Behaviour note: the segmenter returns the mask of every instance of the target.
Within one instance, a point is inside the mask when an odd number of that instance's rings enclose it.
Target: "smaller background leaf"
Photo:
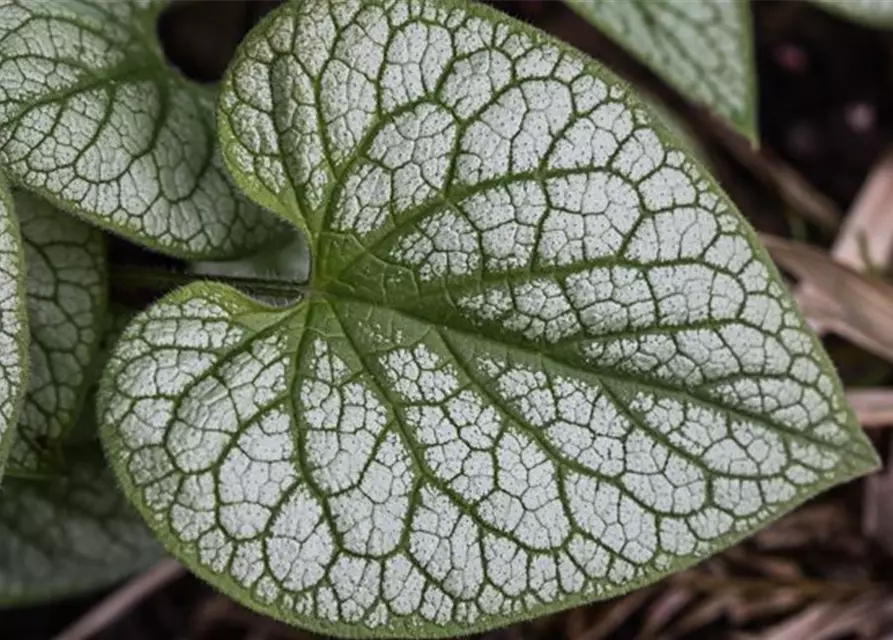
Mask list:
[[[116,304],[102,316],[102,339],[88,369],[83,372],[86,399],[74,424],[66,424],[65,438],[54,443],[58,467],[37,469],[44,477],[7,477],[0,491],[0,606],[35,603],[97,589],[142,570],[160,558],[163,552],[115,484],[96,440],[95,404],[96,378],[110,351],[135,312]],[[44,462],[30,446],[19,440],[13,446],[13,452],[23,452],[25,462],[30,464]],[[38,475],[33,468],[15,470],[30,476]],[[82,223],[63,217],[77,225]]]
[[[16,210],[20,221],[26,257],[28,314],[30,326],[30,376],[28,390],[19,420],[18,437],[13,441],[7,472],[19,476],[45,474],[54,464],[45,454],[75,425],[91,381],[89,375],[97,355],[107,307],[107,267],[105,253],[105,238],[101,231],[60,212],[48,203],[24,192],[15,194]]]
[[[162,557],[160,548],[118,490],[97,447],[92,446],[71,451],[71,468],[66,475],[46,481],[18,479],[7,479],[0,494],[0,606],[12,606],[69,596],[106,586],[148,566]]]
[[[13,438],[27,382],[28,360],[28,328],[26,315],[24,254],[17,221],[15,216],[12,196],[4,180],[0,177],[0,290],[2,294],[0,298],[0,477],[4,469],[7,457]]]
[[[276,221],[240,196],[225,174],[216,143],[213,118],[214,92],[188,80],[167,63],[157,38],[157,17],[168,3],[163,0],[74,0],[40,3],[15,0],[0,4],[0,96],[0,155],[12,181],[51,200],[54,204],[150,248],[183,258],[219,258],[246,254],[275,234]]]
[[[811,0],[816,4],[835,14],[871,26],[887,28],[893,28],[893,1],[889,0]]]
[[[631,53],[684,95],[707,106],[753,142],[758,140],[756,105],[755,63],[752,48],[753,33],[747,0],[660,0],[625,1],[607,0],[566,0],[570,7]]]
[[[115,345],[129,323],[137,315],[136,311],[118,303],[112,302],[105,317],[105,327],[103,331],[98,353],[88,373],[88,384],[87,397],[83,405],[79,418],[66,435],[65,443],[69,445],[78,445],[88,443],[97,440],[95,396],[99,387],[99,379]]]

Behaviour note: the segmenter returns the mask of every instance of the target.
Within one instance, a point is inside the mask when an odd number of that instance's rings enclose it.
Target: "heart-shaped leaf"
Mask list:
[[[635,56],[684,95],[707,106],[753,142],[758,139],[757,120],[756,73],[752,45],[753,34],[748,0],[591,0],[565,0],[571,8]]]
[[[893,1],[889,0],[811,0],[815,3],[831,12],[841,16],[870,26],[885,27],[893,27]]]
[[[162,550],[118,489],[95,445],[70,451],[71,468],[65,475],[48,480],[7,479],[0,493],[0,606],[16,606],[69,596],[104,587],[146,567],[161,558]]]
[[[156,19],[165,2],[156,0],[67,0],[60,2],[12,1],[0,4],[0,157],[16,183],[49,199],[57,205],[136,242],[167,253],[192,258],[222,257],[249,251],[270,236],[272,221],[261,210],[241,199],[221,167],[213,126],[213,93],[179,76],[166,62],[156,37]]]
[[[464,634],[624,592],[703,558],[754,530],[817,492],[875,467],[877,457],[855,423],[828,358],[804,324],[754,234],[707,175],[610,73],[575,51],[486,7],[450,0],[399,0],[331,3],[305,0],[276,9],[243,43],[223,85],[219,115],[224,155],[236,179],[253,197],[305,231],[314,261],[307,297],[289,308],[267,307],[223,285],[199,283],[173,293],[136,318],[124,333],[104,374],[99,406],[102,439],[122,486],[155,531],[187,566],[245,604],[303,627],[350,636],[420,637]]]
[[[26,311],[24,251],[22,245],[19,227],[15,214],[12,195],[4,181],[0,177],[0,291],[2,295],[0,299],[0,478],[3,473],[11,446],[13,442],[28,379],[28,350],[29,334]]]
[[[7,473],[21,477],[53,473],[57,462],[53,457],[58,443],[75,426],[90,385],[107,311],[107,270],[104,235],[99,230],[58,211],[50,204],[27,193],[16,192],[15,205],[25,249],[27,301],[30,330],[29,362],[30,366],[28,389],[19,419],[18,432],[10,452]]]

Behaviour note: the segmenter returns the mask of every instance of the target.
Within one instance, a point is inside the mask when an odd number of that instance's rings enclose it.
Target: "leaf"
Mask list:
[[[68,475],[47,481],[7,479],[0,493],[0,606],[16,606],[64,597],[102,588],[149,566],[163,555],[158,544],[118,490],[99,453],[94,446],[71,453],[74,461]]]
[[[893,1],[889,0],[811,0],[816,4],[832,13],[851,20],[862,23],[868,26],[883,27],[893,27]]]
[[[181,77],[167,64],[156,36],[156,19],[165,2],[150,0],[37,2],[14,0],[0,5],[0,157],[16,183],[47,198],[55,204],[138,243],[166,253],[189,258],[211,258],[246,253],[266,240],[274,228],[271,221],[257,208],[242,200],[224,173],[213,133],[213,92]]]
[[[12,196],[4,180],[0,176],[0,293],[0,392],[0,478],[3,473],[13,439],[26,388],[28,372],[28,349],[29,333],[26,312],[24,253],[18,223],[15,216]]]
[[[0,606],[17,606],[71,596],[105,587],[152,564],[162,556],[162,549],[117,488],[97,446],[93,389],[91,377],[85,380],[88,397],[76,421],[65,421],[65,438],[58,437],[51,443],[58,459],[48,461],[19,440],[13,445],[13,452],[21,452],[25,466],[11,469],[0,491]],[[29,209],[44,214],[32,216],[27,225],[33,231],[43,228],[41,234],[58,235],[45,224],[55,219],[73,242],[70,246],[46,243],[40,248],[48,254],[56,251],[68,257],[68,276],[77,271],[71,268],[72,247],[78,248],[77,240],[97,236],[103,248],[102,234],[55,212],[43,203]],[[134,312],[115,306],[99,318],[107,320],[100,351],[91,364],[96,365],[106,358],[104,349],[115,342]],[[63,307],[79,297],[70,295],[59,298],[63,305],[45,300],[38,302],[51,309]],[[91,268],[81,265],[86,282],[96,277]],[[53,382],[47,386],[61,396],[65,387]],[[59,333],[74,333],[77,327],[63,327]],[[86,300],[89,286],[76,291]],[[81,313],[86,317],[97,320],[91,313]],[[49,326],[37,328],[46,334]],[[102,260],[102,273],[104,281],[105,264]],[[71,374],[82,377],[83,370]]]
[[[344,636],[418,637],[461,635],[626,592],[723,548],[827,487],[875,468],[878,458],[856,424],[830,362],[800,317],[752,231],[714,184],[615,77],[577,52],[486,7],[451,0],[329,3],[304,0],[274,10],[244,41],[224,82],[220,104],[222,150],[236,180],[255,198],[306,232],[313,259],[309,295],[289,308],[268,307],[220,284],[199,283],[174,292],[138,316],[125,331],[105,371],[98,401],[101,438],[122,487],[169,550],[191,570],[248,606],[300,626]]]
[[[15,194],[16,210],[20,223],[26,257],[28,317],[31,331],[29,384],[18,426],[18,436],[11,447],[7,473],[18,476],[42,476],[53,472],[58,463],[54,456],[59,442],[75,426],[91,382],[89,375],[94,369],[107,312],[107,270],[104,235],[100,231],[58,211],[50,204],[32,195],[20,192]]]
[[[572,9],[632,54],[684,95],[697,102],[703,103],[753,142],[758,142],[756,84],[750,11],[747,0],[702,0],[696,3],[689,0],[565,0]]]

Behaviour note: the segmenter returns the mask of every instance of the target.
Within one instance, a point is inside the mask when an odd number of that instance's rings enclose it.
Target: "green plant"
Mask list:
[[[749,0],[709,0],[698,2],[679,0],[617,2],[613,0],[568,0],[569,6],[632,53],[675,88],[696,101],[702,102],[753,142],[758,138],[756,114],[755,64],[753,58]]]
[[[143,566],[157,551],[109,485],[94,454],[80,454],[91,433],[91,372],[103,368],[95,418],[108,461],[127,497],[156,537],[191,570],[250,607],[300,626],[345,635],[432,637],[484,629],[627,591],[682,568],[738,540],[816,493],[875,468],[878,459],[852,415],[830,361],[803,321],[750,227],[686,147],[611,73],[573,49],[485,7],[452,0],[296,1],[275,10],[242,43],[219,91],[216,154],[208,93],[167,70],[152,33],[160,2],[80,3],[11,3],[0,9],[0,160],[13,183],[103,228],[161,252],[201,261],[247,254],[288,224],[292,234],[239,263],[192,267],[262,296],[264,303],[226,284],[201,281],[173,291],[128,321],[120,339],[109,330],[102,234],[27,194],[5,199],[2,329],[11,348],[2,350],[3,447],[10,450],[0,522],[17,523],[25,501],[44,500],[61,534],[43,549],[81,548],[84,522],[111,523],[134,552],[96,559],[92,546],[50,581],[3,545],[27,544],[28,523],[20,537],[0,531],[0,601],[34,599],[95,586]],[[102,506],[73,509],[70,491],[100,478]],[[26,363],[22,253],[26,264],[31,351],[30,388],[22,404]],[[753,133],[753,111],[746,98],[727,115]],[[99,338],[110,333],[111,356],[103,366]],[[29,48],[39,34],[55,34],[43,50]]]

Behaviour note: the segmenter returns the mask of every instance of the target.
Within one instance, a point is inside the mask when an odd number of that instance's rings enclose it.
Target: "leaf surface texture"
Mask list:
[[[309,296],[289,308],[268,307],[222,285],[202,283],[173,293],[136,318],[124,333],[106,371],[99,406],[104,446],[125,490],[167,547],[192,570],[250,606],[303,627],[348,636],[419,637],[464,634],[625,592],[724,548],[824,488],[874,468],[877,457],[853,420],[835,374],[750,229],[714,183],[617,79],[581,54],[486,8],[461,2],[397,0],[389,2],[293,2],[272,13],[243,43],[224,83],[219,110],[223,153],[236,181],[255,199],[304,231],[313,257]]]
[[[25,251],[28,319],[30,327],[29,361],[30,365],[28,388],[11,450],[7,472],[22,477],[52,474],[61,440],[74,428],[87,395],[91,374],[95,376],[97,355],[107,313],[107,268],[104,234],[99,230],[60,212],[48,203],[30,194],[17,191],[15,199]]]
[[[260,209],[241,198],[222,168],[213,125],[213,93],[184,79],[166,63],[156,36],[156,17],[166,3],[146,0],[68,0],[60,2],[3,1],[0,11],[0,158],[16,183],[97,224],[150,248],[188,258],[212,258],[247,252],[269,237],[274,224]]]

